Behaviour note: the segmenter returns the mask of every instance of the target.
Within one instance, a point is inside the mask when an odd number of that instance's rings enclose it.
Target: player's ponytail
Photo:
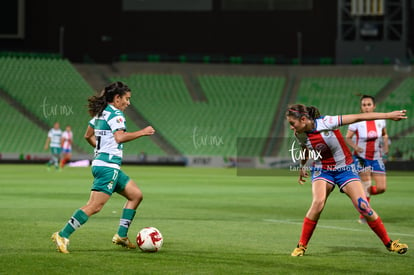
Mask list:
[[[302,104],[295,104],[289,106],[287,111],[286,112],[286,116],[290,116],[299,119],[304,116],[308,118],[313,120],[319,117],[321,115],[317,107],[311,106],[308,107]]]
[[[320,117],[320,113],[318,109],[319,108],[317,108],[313,106],[310,106],[305,109],[307,109],[308,117],[314,120],[315,119],[319,117]]]
[[[100,115],[107,105],[107,103],[105,97],[105,90],[102,90],[100,94],[92,96],[88,98],[88,108],[89,114],[93,117],[97,115]]]
[[[129,87],[125,84],[121,82],[114,82],[105,87],[98,95],[95,95],[88,98],[88,108],[89,114],[93,117],[97,115],[101,115],[103,111],[106,107],[108,103],[112,103],[114,101],[114,97],[117,95],[123,96],[126,92],[130,91]]]

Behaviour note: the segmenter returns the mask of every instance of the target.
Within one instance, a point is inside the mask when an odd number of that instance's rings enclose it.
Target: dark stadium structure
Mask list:
[[[378,101],[378,112],[406,108],[409,114],[414,112],[414,74],[411,69],[413,63],[414,19],[414,0],[357,0],[239,1],[221,0],[175,1],[173,6],[168,0],[146,1],[45,1],[5,0],[0,6],[7,11],[0,24],[0,106],[6,111],[0,129],[5,134],[0,141],[0,153],[3,159],[10,154],[22,160],[31,161],[42,156],[42,149],[47,130],[58,119],[62,125],[71,124],[75,135],[74,156],[91,155],[91,149],[83,139],[83,133],[88,117],[85,105],[88,97],[111,81],[125,81],[133,89],[132,106],[126,113],[129,129],[133,130],[152,124],[157,130],[157,135],[126,145],[125,154],[135,161],[142,153],[158,157],[161,162],[183,161],[182,156],[207,157],[195,161],[208,162],[209,157],[220,156],[231,162],[235,155],[258,158],[288,155],[287,145],[293,136],[285,125],[284,110],[289,103],[299,102],[318,106],[323,113],[358,113],[358,95],[363,93],[375,96]],[[414,131],[413,119],[398,123],[388,122],[387,127],[392,143],[390,155],[395,155],[394,161],[414,159],[414,147],[411,141]]]

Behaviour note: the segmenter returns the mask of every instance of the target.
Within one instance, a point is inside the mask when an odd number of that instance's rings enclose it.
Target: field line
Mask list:
[[[371,230],[365,229],[359,229],[342,227],[336,226],[322,225],[318,224],[317,227],[317,228],[321,228],[339,230],[345,231],[360,232],[372,232]],[[287,220],[266,219],[265,219],[262,221],[267,222],[274,223],[287,224],[302,225],[302,222],[298,222]],[[391,235],[406,236],[410,237],[414,237],[414,234],[401,233],[393,232],[387,232]]]

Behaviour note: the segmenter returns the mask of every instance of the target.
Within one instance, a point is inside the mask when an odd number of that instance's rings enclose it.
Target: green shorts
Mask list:
[[[92,172],[94,179],[93,185],[91,191],[98,191],[103,192],[111,196],[113,192],[122,192],[125,188],[130,179],[123,171],[114,168],[102,166],[92,166]]]
[[[61,148],[59,147],[50,147],[51,154],[54,155],[60,155],[61,151]]]

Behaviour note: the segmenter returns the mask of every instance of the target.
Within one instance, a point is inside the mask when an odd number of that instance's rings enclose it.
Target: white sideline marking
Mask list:
[[[371,232],[370,230],[356,229],[343,227],[333,226],[322,225],[318,224],[317,227],[318,228],[332,229],[339,230],[347,231],[360,232]],[[296,222],[287,220],[264,219],[263,221],[268,222],[275,223],[288,224],[301,225],[304,223],[300,222]],[[401,233],[391,232],[387,232],[391,235],[406,236],[410,237],[414,237],[414,235],[412,234]]]

